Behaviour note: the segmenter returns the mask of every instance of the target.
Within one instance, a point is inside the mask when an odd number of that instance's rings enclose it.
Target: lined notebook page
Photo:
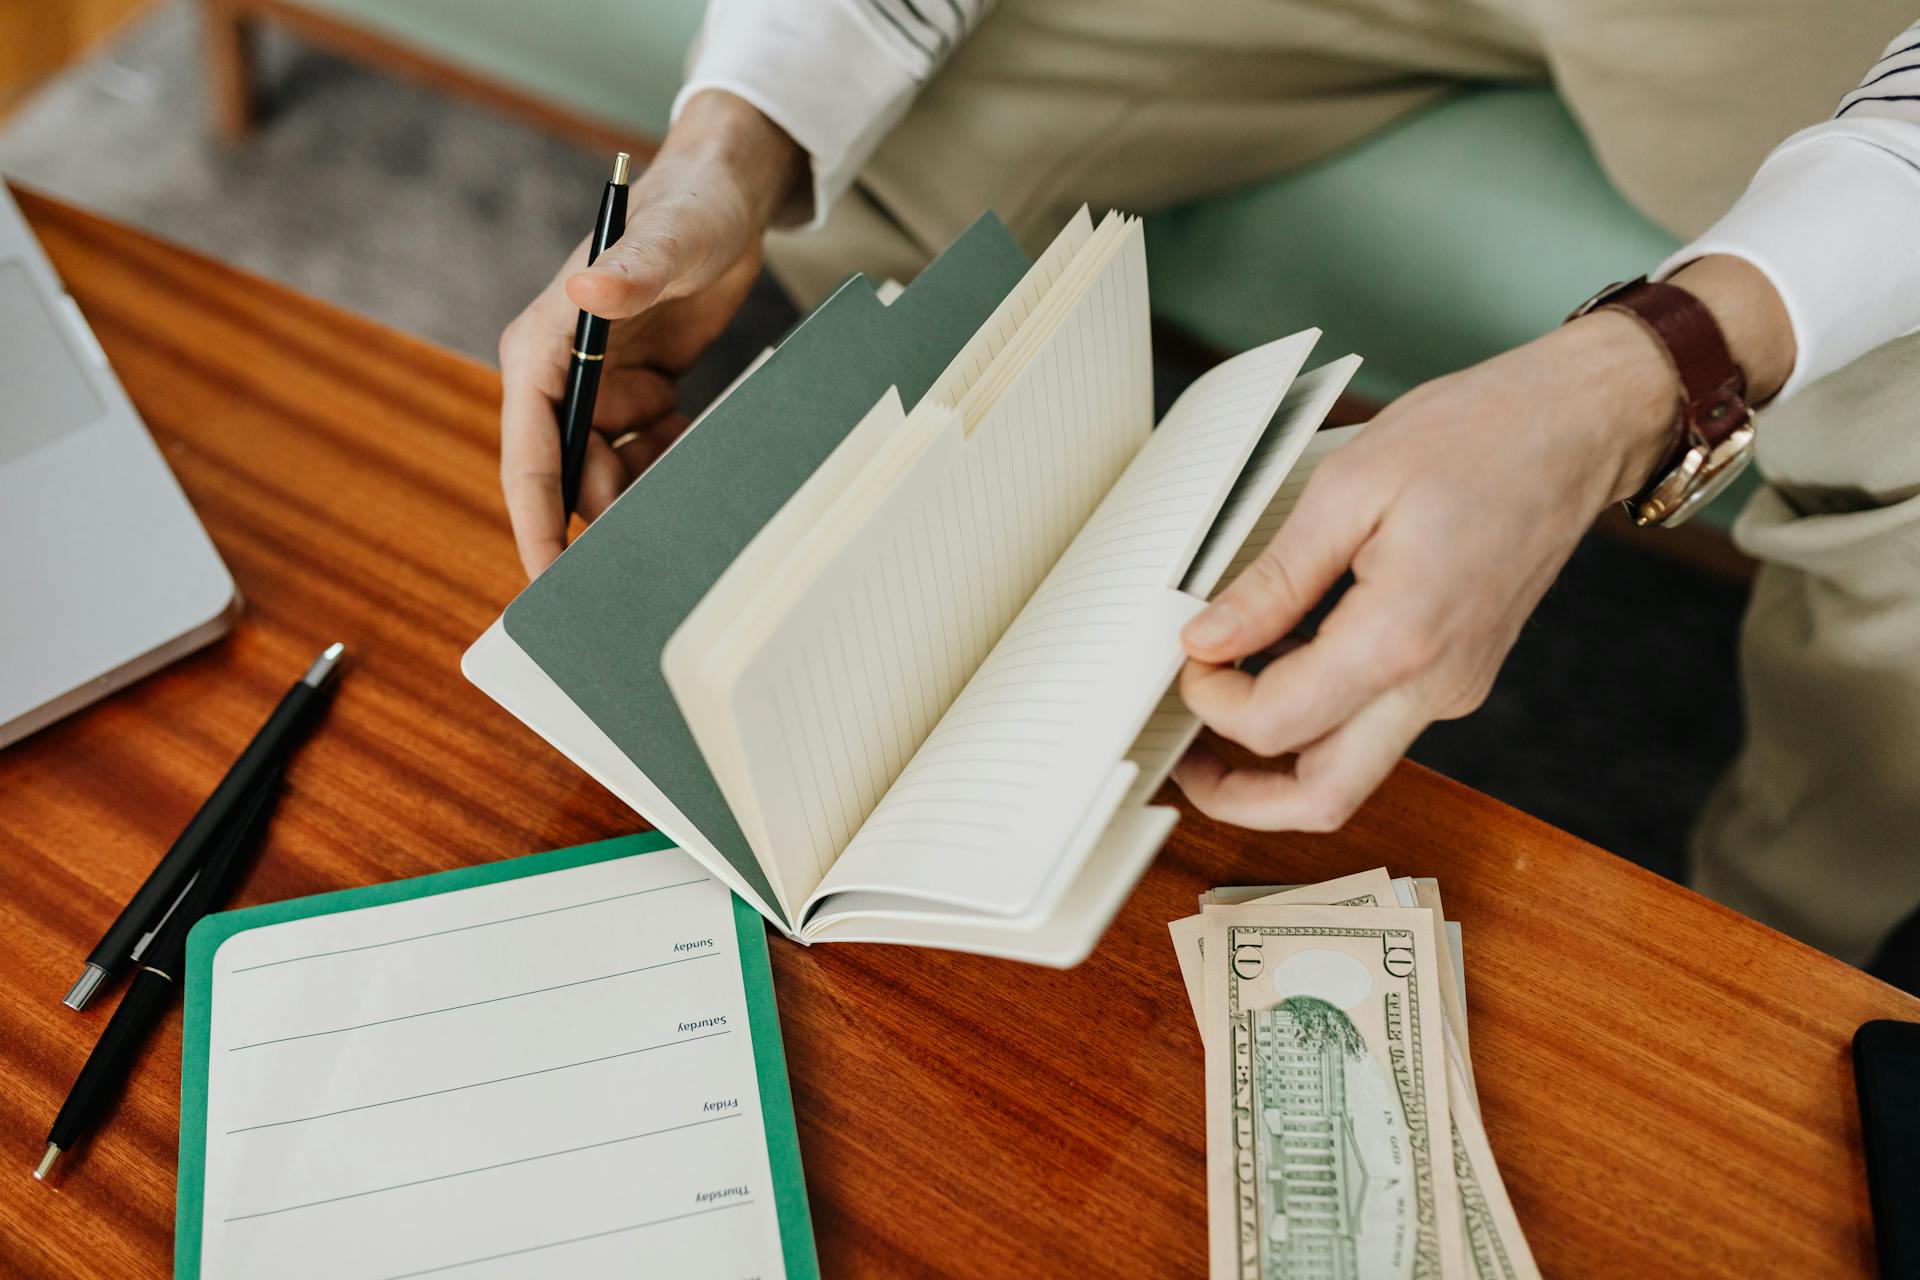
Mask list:
[[[928,391],[925,398],[950,407],[957,406],[969,388],[1006,347],[1025,320],[1063,276],[1071,262],[1092,237],[1094,229],[1088,209],[1083,205],[1013,290],[975,334]]]
[[[817,884],[1140,447],[1151,429],[1150,349],[1144,252],[1137,223],[1051,336],[971,433],[945,435],[883,499],[859,534],[820,572],[806,599],[742,665],[729,704],[747,786],[756,798],[769,839],[780,843],[762,855],[795,879],[810,865]]]
[[[783,1265],[732,906],[726,889],[682,852],[664,851],[339,914],[302,919],[233,935],[213,957],[202,1271],[208,1277],[783,1275]]]
[[[1135,740],[1127,758],[1139,770],[1124,805],[1145,805],[1156,793],[1202,729],[1199,719],[1188,710],[1175,688],[1168,689]],[[1284,522],[1319,462],[1359,433],[1360,426],[1316,431],[1299,452],[1284,480],[1273,492],[1264,511],[1248,528],[1244,540],[1223,574],[1212,582],[1209,594],[1216,594],[1257,556]],[[1325,368],[1300,379],[1300,383],[1326,372]]]
[[[1175,687],[1168,690],[1156,706],[1131,747],[1127,757],[1137,771],[1125,804],[1132,807],[1147,804],[1197,737],[1201,727],[1199,720],[1188,710]]]
[[[1072,881],[1074,840],[1099,796],[1109,793],[1124,755],[1181,661],[1176,634],[1201,603],[1173,588],[1316,338],[1312,331],[1250,351],[1214,369],[1188,389],[1089,518],[823,880],[815,899],[845,890],[887,893],[1009,916],[1044,912]]]
[[[1182,589],[1204,597],[1209,595],[1258,520],[1264,514],[1300,456],[1361,363],[1359,356],[1347,355],[1295,380],[1236,481],[1181,583]]]
[[[1293,509],[1318,465],[1326,457],[1358,435],[1365,424],[1318,431],[1313,435],[1258,519],[1252,524],[1239,548],[1208,592],[1210,597],[1240,574],[1265,549]]]

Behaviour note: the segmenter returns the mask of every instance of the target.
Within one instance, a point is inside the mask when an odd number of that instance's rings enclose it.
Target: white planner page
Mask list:
[[[732,907],[726,887],[677,849],[236,933],[212,960],[202,1275],[251,1277],[764,1276],[785,1274]]]

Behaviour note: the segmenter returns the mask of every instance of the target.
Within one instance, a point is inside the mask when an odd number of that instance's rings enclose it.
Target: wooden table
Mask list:
[[[1599,850],[1414,765],[1403,766],[1343,832],[1329,836],[1248,835],[1189,815],[1090,961],[1069,973],[902,947],[772,945],[820,1258],[827,1276],[1190,1276],[1204,1273],[1204,1135],[1200,1052],[1164,926],[1212,884],[1317,880],[1377,865],[1438,876],[1465,931],[1473,1045],[1488,1127],[1521,1220],[1548,1275],[1830,1276],[1867,1273],[1873,1254],[1847,1045],[1854,1027],[1873,1016],[1920,1018],[1920,1002]],[[180,1052],[179,1014],[171,1015],[110,1126],[42,1186],[25,1176],[107,1010],[74,1015],[59,1002],[87,950],[289,682],[326,641],[345,639],[355,659],[327,725],[297,760],[267,854],[243,892],[245,904],[376,882],[596,839],[636,827],[634,816],[461,679],[457,657],[522,584],[496,488],[494,371],[52,201],[19,197],[243,589],[249,610],[232,638],[0,755],[0,1126],[0,1274],[146,1276],[170,1271]]]

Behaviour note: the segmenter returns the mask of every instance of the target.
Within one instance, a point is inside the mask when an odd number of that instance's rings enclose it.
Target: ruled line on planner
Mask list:
[[[231,1052],[327,1036],[518,999],[716,957],[720,953],[708,952],[645,966],[524,991],[342,1027],[280,1037],[230,1047],[226,1052]]]
[[[625,1058],[731,1034],[728,1029],[619,1052],[508,1075],[317,1113],[233,1128],[225,1132],[230,1135],[256,1131],[340,1116],[553,1073]]]
[[[507,917],[374,943],[307,954],[235,968],[227,973],[239,974],[307,960],[376,949],[533,918],[545,916],[707,882],[712,878],[703,876],[695,879]]]
[[[445,1173],[305,1202],[225,1217],[222,1221],[231,1222],[253,1220],[434,1183],[618,1145],[740,1118],[742,1113],[735,1112],[663,1128]]]
[[[626,1226],[441,1265],[387,1276],[382,1280],[408,1280],[508,1258],[603,1238],[697,1217],[752,1206],[756,1201],[745,1200]]]

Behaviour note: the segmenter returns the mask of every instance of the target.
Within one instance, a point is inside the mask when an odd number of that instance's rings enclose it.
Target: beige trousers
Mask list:
[[[1735,525],[1736,542],[1762,563],[1742,631],[1740,659],[1748,735],[1740,755],[1717,787],[1693,834],[1693,878],[1699,890],[1852,963],[1866,963],[1887,931],[1920,905],[1920,337],[1890,343],[1761,417],[1758,464],[1771,485],[1756,494]]]
[[[1559,89],[1617,188],[1652,218],[1681,236],[1699,232],[1731,204],[1767,150],[1793,130],[1824,118],[1913,14],[1909,0],[1020,0],[1004,0],[931,85],[821,231],[772,236],[769,262],[800,303],[810,305],[851,271],[906,280],[985,208],[995,209],[1030,251],[1037,251],[1080,204],[1145,213],[1269,177],[1335,152],[1467,80],[1551,80]],[[1760,466],[1771,481],[1739,522],[1739,542],[1763,563],[1741,644],[1750,738],[1695,832],[1696,881],[1709,894],[1856,963],[1920,898],[1920,429],[1910,405],[1920,387],[1920,341],[1888,347],[1762,418]]]

